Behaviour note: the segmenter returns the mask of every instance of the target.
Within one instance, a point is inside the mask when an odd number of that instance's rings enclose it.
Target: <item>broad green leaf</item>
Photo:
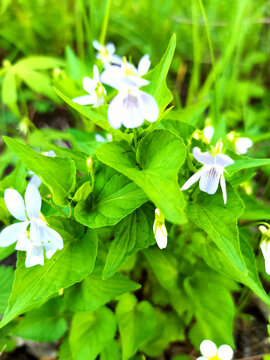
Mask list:
[[[52,193],[54,202],[60,206],[65,206],[68,204],[67,195],[74,189],[76,178],[76,169],[73,161],[68,158],[56,157],[50,157],[39,154],[30,148],[15,140],[7,137],[2,137],[6,143],[16,154],[27,168],[35,173],[49,189]]]
[[[156,130],[147,135],[140,141],[137,152],[137,161],[134,149],[125,141],[107,143],[99,147],[96,151],[96,155],[100,161],[112,167],[125,175],[134,181],[138,186],[142,188],[147,195],[162,212],[166,219],[174,223],[181,224],[185,222],[185,217],[184,210],[185,202],[178,183],[178,172],[185,159],[185,147],[181,139],[167,130]]]
[[[177,261],[171,253],[165,251],[161,251],[157,248],[153,247],[147,249],[143,251],[143,253],[154,272],[156,276],[158,281],[165,289],[169,290],[177,288],[178,272],[177,266]]]
[[[38,55],[34,56],[30,56],[22,59],[17,62],[14,66],[19,73],[19,68],[28,68],[34,70],[44,70],[57,68],[62,67],[65,65],[65,61],[61,60],[63,59],[47,56],[43,56]]]
[[[39,308],[34,310],[27,313],[11,331],[10,334],[14,336],[29,340],[45,342],[52,342],[58,340],[66,331],[68,326],[67,322],[61,315],[64,309],[60,301],[62,299],[52,299]]]
[[[215,270],[247,286],[256,294],[266,303],[270,306],[270,297],[266,293],[262,285],[258,275],[254,253],[249,243],[245,238],[243,234],[240,239],[241,252],[245,262],[247,269],[247,274],[245,274],[233,266],[231,264],[220,250],[212,243],[205,243],[201,250],[201,254],[204,259],[209,266]]]
[[[69,289],[67,291],[65,294],[68,305],[74,312],[93,311],[109,302],[116,297],[125,293],[137,290],[140,288],[140,284],[134,282],[130,280],[126,277],[120,274],[114,274],[111,278],[106,280],[102,279],[102,270],[99,266],[99,268],[95,269],[93,273],[86,277],[80,284],[76,285]]]
[[[109,249],[103,273],[103,278],[107,279],[115,273],[127,258],[135,253],[140,249],[150,246],[154,241],[153,231],[154,213],[154,209],[148,204],[146,204],[129,215],[116,225],[114,233],[114,238]]]
[[[161,60],[159,64],[151,71],[144,77],[151,82],[144,89],[155,98],[158,104],[160,109],[163,111],[170,102],[172,101],[173,97],[171,92],[168,88],[166,84],[166,79],[171,63],[174,54],[176,43],[176,37],[177,36],[173,35],[170,41],[166,51]]]
[[[220,191],[213,195],[202,193],[198,196],[197,200],[189,204],[187,210],[187,215],[192,222],[205,231],[208,235],[216,244],[232,264],[240,271],[246,274],[246,267],[240,250],[239,237],[237,226],[237,219],[243,211],[243,205],[241,200],[231,187],[227,185],[227,194],[228,198],[226,206],[224,205],[222,196]]]
[[[203,339],[210,339],[215,342],[218,346],[224,343],[234,347],[233,331],[233,327],[235,312],[234,302],[231,294],[224,284],[220,283],[220,277],[208,271],[209,272],[199,272],[194,276],[186,278],[184,282],[184,286],[192,304],[196,320],[196,323],[191,330],[189,335],[192,341],[197,348],[198,348]]]
[[[70,346],[74,360],[94,360],[97,356],[111,341],[114,337],[116,330],[116,322],[115,317],[112,311],[105,307],[104,307],[92,312],[78,313],[74,315],[72,320],[69,340]]]
[[[270,207],[262,204],[255,199],[255,198],[244,193],[240,195],[245,205],[243,213],[240,217],[241,219],[250,220],[270,220]]]
[[[10,255],[15,251],[15,244],[13,244],[7,247],[0,248],[0,261],[4,259]],[[1,208],[0,210],[0,215],[1,213]]]
[[[16,77],[15,73],[11,70],[9,71],[8,71],[4,77],[2,85],[2,100],[3,104],[10,105],[8,104],[16,103],[17,101],[17,96],[16,81]]]
[[[111,359],[115,360],[119,360],[121,359],[119,347],[117,341],[113,340],[107,343],[109,344],[105,347],[100,355],[100,360],[111,360]]]
[[[94,230],[88,230],[84,236],[80,239],[76,239],[76,233],[70,233],[69,237],[65,238],[65,232],[60,231],[55,226],[55,230],[59,231],[64,239],[64,246],[63,250],[59,251],[49,260],[45,260],[44,266],[37,265],[36,267],[25,268],[25,254],[21,252],[18,253],[18,257],[17,268],[15,272],[15,278],[12,291],[6,311],[0,325],[2,327],[8,323],[14,318],[19,315],[46,301],[51,297],[55,296],[60,290],[68,287],[84,279],[87,275],[91,273],[93,269],[97,252],[97,244],[98,240]],[[63,223],[63,227],[65,227],[68,233],[69,227]],[[71,239],[73,236],[73,242]]]
[[[72,199],[72,200],[76,202],[85,201],[90,194],[93,190],[92,186],[90,181],[87,181],[81,185],[76,191]]]
[[[144,301],[137,303],[137,300],[135,296],[131,294],[127,294],[122,296],[116,307],[116,315],[120,333],[121,338],[122,350],[122,359],[124,360],[128,359],[135,354],[138,349],[149,339],[155,330],[156,326],[156,314],[154,309],[148,301]]]
[[[94,109],[90,106],[83,106],[78,104],[74,102],[69,98],[63,94],[60,90],[55,88],[55,91],[60,98],[64,101],[71,107],[78,111],[79,113],[95,123],[95,124],[108,132],[112,134],[112,136],[116,139],[123,139],[129,142],[131,142],[133,135],[124,133],[119,130],[114,130],[116,129],[111,128],[107,119],[107,106],[102,106],[97,109]]]
[[[225,168],[228,172],[230,176],[231,175],[235,172],[241,170],[255,167],[264,166],[270,165],[270,159],[258,159],[245,157],[241,156],[242,157],[238,160],[235,160],[235,163]]]
[[[74,214],[77,221],[91,228],[97,228],[105,226],[114,225],[126,216],[145,203],[148,199],[142,189],[123,175],[116,172],[112,169],[108,167],[103,166],[99,172],[95,177],[95,184],[93,194],[85,201],[79,202],[75,209]]]
[[[149,341],[142,347],[142,351],[147,355],[152,357],[156,357],[160,356],[167,347],[170,342],[181,341],[185,341],[184,326],[179,317],[175,313],[167,311],[166,312],[156,311],[157,321],[157,326],[155,331]]]
[[[1,288],[0,295],[0,314],[3,314],[8,304],[8,300],[11,293],[13,281],[14,279],[14,271],[12,267],[10,267],[0,266],[0,290]]]
[[[65,336],[59,348],[58,354],[58,360],[73,360],[73,359],[69,343],[69,340],[67,336]]]

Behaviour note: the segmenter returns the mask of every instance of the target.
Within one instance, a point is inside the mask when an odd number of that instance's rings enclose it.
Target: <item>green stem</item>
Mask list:
[[[42,197],[42,200],[46,202],[47,203],[57,211],[63,215],[67,218],[70,217],[64,213],[66,212],[64,212],[58,208],[54,203],[53,205],[53,202],[46,199],[47,198]]]
[[[107,3],[106,11],[105,13],[103,22],[100,36],[99,41],[101,45],[105,45],[105,41],[106,37],[108,24],[109,20],[110,12],[111,8],[112,0],[108,0]]]
[[[137,150],[138,143],[137,134],[137,129],[135,128],[133,128],[133,136],[134,142],[135,150]]]

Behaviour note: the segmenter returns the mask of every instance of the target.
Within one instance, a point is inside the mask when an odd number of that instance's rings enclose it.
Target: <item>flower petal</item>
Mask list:
[[[97,84],[99,81],[99,71],[97,66],[95,65],[94,64],[93,71],[93,80],[95,84],[95,89],[97,85]]]
[[[213,165],[214,163],[214,159],[210,153],[208,152],[201,152],[201,151],[198,147],[194,147],[192,152],[194,157],[196,160],[204,165]]]
[[[205,138],[209,141],[211,140],[214,134],[214,128],[212,126],[208,126],[204,128],[203,133]]]
[[[222,191],[223,196],[224,204],[226,204],[227,200],[226,185],[225,178],[223,174],[222,174],[220,179],[220,183]]]
[[[119,90],[124,81],[125,76],[124,76],[123,72],[119,66],[109,65],[111,66],[106,67],[106,68],[100,76],[100,78],[101,82],[114,88],[118,90]]]
[[[109,105],[107,114],[108,116],[108,120],[113,129],[118,129],[120,128],[122,124],[123,112],[123,97],[120,95],[122,94],[119,94],[113,98]]]
[[[103,50],[103,46],[96,40],[94,40],[92,44],[93,44],[93,46],[96,50],[101,51]]]
[[[217,355],[218,353],[218,358],[222,360],[231,360],[233,356],[233,352],[232,348],[228,345],[222,345],[218,348]]]
[[[24,222],[16,223],[8,226],[2,230],[2,232],[0,234],[0,247],[6,247],[12,244],[18,240],[22,234],[26,232],[26,229],[28,225],[28,221],[26,221]]]
[[[113,43],[109,43],[107,44],[106,45],[106,49],[110,55],[114,54],[116,49],[115,50],[115,45]]]
[[[38,188],[40,186],[42,182],[40,178],[36,175],[33,175],[31,179],[29,180],[29,184],[31,184],[36,187]]]
[[[142,125],[144,121],[144,117],[141,108],[140,109],[138,98],[134,96],[130,95],[128,95],[124,100],[124,104],[122,121],[123,125],[127,128],[136,128]]]
[[[96,101],[96,94],[91,94],[93,95],[86,95],[71,99],[74,101],[72,102],[74,102],[81,105],[91,105],[95,103]]]
[[[63,240],[59,233],[53,229],[47,226],[45,226],[44,231],[45,236],[44,240],[44,246],[48,246],[46,244],[50,245],[60,250],[64,249],[63,248]]]
[[[39,191],[36,186],[32,185],[34,184],[29,183],[26,189],[25,196],[26,212],[31,221],[33,219],[38,219],[40,215],[41,206],[42,202],[41,197]]]
[[[164,224],[160,226],[158,226],[156,227],[155,236],[156,241],[159,248],[162,249],[167,247],[167,230]]]
[[[150,67],[151,63],[150,58],[149,60],[149,55],[144,55],[140,60],[138,66],[138,74],[141,76],[145,75],[148,71]]]
[[[250,148],[253,144],[252,140],[248,138],[238,138],[235,143],[236,153],[241,155],[246,153],[248,148]]]
[[[49,259],[54,255],[57,250],[58,249],[54,246],[56,245],[51,244],[48,244],[44,245],[44,246],[46,253],[46,257]]]
[[[97,82],[95,80],[88,77],[84,77],[83,80],[83,89],[91,95],[94,91],[95,93],[96,85],[97,87]],[[95,71],[94,73],[94,78],[95,76]],[[95,70],[95,67],[94,68]]]
[[[268,243],[265,239],[264,241],[262,241],[261,245],[260,245],[262,253],[264,257],[265,261],[265,270],[268,275],[270,275],[270,250],[269,241]]]
[[[190,177],[181,188],[182,191],[186,190],[196,182],[197,182],[203,173],[204,171],[201,169]]]
[[[23,198],[22,197],[19,193],[19,192],[13,189],[6,189],[4,195],[4,200],[7,208],[10,213],[17,219],[21,221],[23,221],[27,220],[26,214],[26,210]]]
[[[27,268],[30,267],[40,264],[40,265],[44,265],[44,259],[43,250],[43,246],[38,244],[32,243],[29,248],[26,255],[25,265]]]
[[[217,348],[214,342],[213,342],[209,340],[205,340],[201,343],[200,348],[201,354],[206,357],[210,357],[208,358],[214,357],[217,353]]]
[[[234,163],[234,159],[233,161],[229,156],[222,154],[216,154],[214,158],[214,163],[217,165],[224,167],[228,166]]]
[[[111,55],[110,58],[111,63],[114,64],[118,65],[122,65],[123,61],[123,60],[120,56],[116,55]]]
[[[139,105],[141,110],[144,117],[144,119],[148,120],[150,122],[155,122],[157,119],[159,115],[159,108],[155,99],[154,98],[154,97],[147,93],[142,91],[139,91]]]
[[[29,239],[26,232],[20,235],[16,245],[15,249],[19,251],[27,251],[31,245],[32,243]]]
[[[210,167],[206,172],[205,170],[201,176],[199,184],[200,190],[205,192],[209,194],[214,194],[217,190],[219,182],[220,176],[220,174],[214,166],[212,167]]]

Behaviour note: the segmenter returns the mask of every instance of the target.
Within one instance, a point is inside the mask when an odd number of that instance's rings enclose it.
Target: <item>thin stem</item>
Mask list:
[[[135,128],[133,128],[133,136],[134,142],[135,150],[137,150],[138,143],[137,134],[137,129]]]
[[[109,20],[110,12],[111,8],[112,0],[108,0],[106,10],[103,21],[101,32],[99,40],[99,41],[103,46],[105,43],[105,42],[107,31],[108,24]]]

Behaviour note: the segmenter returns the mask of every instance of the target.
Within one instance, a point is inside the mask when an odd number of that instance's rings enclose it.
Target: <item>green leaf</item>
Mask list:
[[[182,193],[178,184],[178,172],[185,159],[185,147],[181,139],[167,130],[156,130],[145,136],[139,143],[137,154],[137,159],[133,148],[126,141],[105,143],[96,150],[96,155],[100,161],[112,167],[134,181],[138,186],[142,188],[147,195],[162,212],[166,219],[174,223],[181,224],[186,221],[184,211],[185,202]]]
[[[27,168],[35,173],[49,189],[52,193],[54,202],[60,206],[65,206],[68,204],[67,195],[74,189],[76,178],[76,169],[73,161],[68,158],[56,157],[50,157],[39,154],[30,148],[13,139],[6,137],[2,137],[6,143],[16,154]]]
[[[133,182],[121,174],[108,167],[103,166],[99,172],[95,177],[95,185],[93,193],[91,197],[85,201],[81,201],[75,208],[74,214],[77,221],[92,228],[97,228],[105,226],[114,225],[126,216],[145,203],[148,199],[142,189],[141,189]]]
[[[67,336],[65,336],[59,348],[58,354],[58,360],[73,360],[73,359],[69,343],[69,340]]]
[[[230,186],[227,186],[227,192],[228,200],[226,205],[224,205],[220,190],[219,192],[213,195],[209,195],[201,192],[196,201],[190,203],[187,209],[187,215],[193,223],[195,223],[199,228],[203,229],[216,244],[228,259],[237,269],[246,274],[246,267],[240,250],[239,237],[237,226],[237,219],[243,211],[243,205],[241,200]]]
[[[90,194],[93,190],[92,186],[90,181],[87,181],[81,185],[76,191],[74,196],[73,196],[72,200],[76,202],[85,201]]]
[[[244,193],[240,195],[245,205],[243,215],[242,213],[240,217],[241,219],[250,220],[256,221],[256,220],[260,221],[265,220],[269,220],[270,218],[270,207],[264,205],[259,202],[254,198]]]
[[[231,293],[221,281],[221,277],[208,271],[206,272],[199,272],[194,276],[186,278],[184,284],[185,289],[189,296],[195,313],[196,323],[191,330],[189,336],[194,344],[198,349],[202,340],[209,339],[213,341],[218,345],[224,344],[224,343],[234,347],[233,330],[233,326],[235,313],[235,309],[233,299]]]
[[[165,289],[170,290],[175,289],[179,286],[177,286],[178,275],[177,262],[173,255],[166,251],[159,251],[161,250],[155,247],[144,250],[143,253],[149,263],[155,274],[159,282]]]
[[[52,342],[58,340],[66,331],[68,326],[67,322],[61,315],[64,309],[60,301],[58,301],[62,299],[53,299],[48,302],[39,308],[29,312],[23,317],[15,327],[11,330],[10,335],[18,337],[25,339],[36,341],[47,342]]]
[[[100,356],[100,360],[111,360],[111,359],[115,360],[119,360],[121,359],[119,347],[117,341],[113,340],[108,343],[108,344],[103,350]]]
[[[72,320],[69,340],[70,346],[74,360],[94,360],[97,356],[114,337],[116,330],[116,323],[114,315],[110,309],[103,307],[93,312],[79,313],[75,314]]]
[[[114,233],[114,239],[109,249],[103,273],[103,278],[107,279],[115,273],[127,258],[135,253],[140,249],[150,246],[154,241],[153,230],[154,214],[154,210],[148,203],[146,205],[138,209],[129,215],[116,225]]]
[[[11,70],[9,71],[8,71],[4,77],[2,85],[2,100],[3,104],[10,105],[8,104],[16,103],[17,101],[16,79],[16,77],[15,73]]]
[[[10,255],[15,251],[15,244],[13,244],[7,247],[1,248],[0,249],[0,261],[6,258]],[[0,215],[1,213],[1,208],[0,210]]]
[[[8,323],[14,318],[19,315],[46,301],[51,297],[56,295],[60,290],[68,287],[84,279],[87,275],[91,273],[94,267],[97,250],[98,239],[94,230],[88,230],[82,239],[76,239],[76,233],[69,234],[69,238],[64,238],[64,246],[63,250],[59,251],[49,260],[45,260],[44,266],[39,265],[29,268],[25,268],[25,255],[21,252],[18,253],[18,257],[17,268],[15,272],[15,278],[12,291],[6,311],[0,325],[2,327]],[[67,232],[69,227],[63,225]],[[62,230],[61,234],[63,237],[64,233]]]
[[[149,85],[143,88],[148,93],[152,95],[156,100],[159,106],[163,111],[166,107],[172,100],[173,96],[171,92],[168,88],[166,84],[166,79],[171,63],[174,53],[176,45],[176,37],[177,36],[173,35],[170,41],[166,51],[158,65],[144,77],[146,79],[150,81]]]
[[[83,106],[78,104],[74,102],[69,98],[63,94],[60,90],[55,88],[55,91],[60,98],[64,101],[71,107],[78,111],[79,113],[95,123],[95,124],[108,132],[112,134],[112,136],[116,139],[123,139],[129,142],[131,142],[133,135],[134,134],[127,134],[115,129],[111,128],[107,119],[107,109],[108,107],[106,105],[102,106],[95,110],[90,106]]]
[[[63,59],[47,56],[29,56],[18,61],[14,66],[19,73],[17,69],[22,68],[28,68],[34,70],[42,70],[53,69],[57,68],[62,67],[65,65],[65,61],[61,60]]]
[[[117,305],[116,310],[116,314],[121,338],[122,350],[122,359],[124,360],[128,359],[135,354],[138,349],[148,340],[155,330],[156,326],[156,314],[154,309],[151,304],[147,301],[143,301],[137,304],[137,300],[135,296],[131,294],[125,294],[120,300]]]
[[[230,176],[231,175],[235,172],[241,170],[256,167],[270,165],[270,159],[257,159],[245,157],[242,156],[238,158],[241,160],[235,160],[235,163],[225,168],[228,172]]]
[[[8,304],[8,300],[11,293],[13,281],[14,279],[14,271],[12,267],[10,267],[0,266],[0,290],[1,288],[0,297],[0,314],[3,314]]]
[[[75,312],[92,311],[104,305],[112,300],[116,297],[125,293],[137,290],[140,288],[140,284],[134,282],[130,280],[126,277],[120,274],[114,274],[111,278],[106,280],[102,279],[102,270],[99,266],[93,273],[88,276],[79,284],[74,286],[66,291],[65,295],[67,298],[67,302],[70,309]]]

